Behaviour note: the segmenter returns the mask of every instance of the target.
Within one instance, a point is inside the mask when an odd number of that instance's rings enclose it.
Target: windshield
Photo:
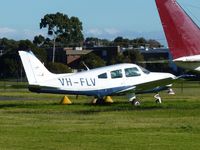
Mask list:
[[[146,69],[140,66],[139,66],[142,71],[146,74],[149,74],[151,72]]]
[[[126,77],[140,76],[141,75],[139,71],[136,67],[132,67],[134,68],[125,68],[125,73]]]

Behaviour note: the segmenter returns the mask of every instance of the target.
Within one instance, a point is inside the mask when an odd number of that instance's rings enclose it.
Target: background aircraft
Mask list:
[[[169,73],[156,73],[150,72],[143,68],[134,64],[120,64],[102,67],[81,72],[77,73],[57,74],[50,73],[45,67],[35,56],[32,52],[20,51],[19,50],[19,54],[22,61],[29,84],[29,90],[33,92],[44,93],[58,93],[63,94],[84,95],[93,96],[100,101],[106,96],[118,95],[127,94],[130,102],[131,101],[136,105],[141,104],[136,98],[135,94],[150,93],[156,93],[162,90],[166,90],[171,86],[169,86],[173,81],[176,77]],[[159,94],[156,98],[159,100]]]
[[[156,0],[156,3],[160,17],[164,31],[165,33],[169,48],[171,52],[173,57],[173,60],[178,66],[191,70],[200,72],[200,32],[199,28],[175,0]]]

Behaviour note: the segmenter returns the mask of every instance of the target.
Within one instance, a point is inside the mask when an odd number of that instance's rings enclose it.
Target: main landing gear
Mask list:
[[[130,94],[129,96],[128,94],[129,102],[131,102],[131,104],[133,104],[135,106],[140,106],[141,104],[139,100],[137,99],[135,94]],[[159,94],[158,92],[155,96],[154,94],[155,101],[157,104],[161,104],[162,103],[162,99]]]
[[[111,97],[110,96],[106,96],[102,98],[95,98],[92,100],[92,104],[101,104],[99,105],[104,104],[108,104],[113,103],[113,101]]]
[[[99,105],[104,104],[113,103],[113,101],[111,97],[110,96],[106,96],[102,98],[97,98],[93,99],[92,104],[101,104]],[[134,93],[132,94],[127,95],[129,101],[132,105],[136,106],[140,106],[141,104],[141,102],[137,99],[135,94]],[[158,93],[154,95],[155,101],[157,104],[161,104],[162,103],[162,99],[160,95],[158,94],[160,93]]]
[[[137,99],[135,94],[130,94],[129,96],[128,94],[129,102],[131,102],[132,105],[136,106],[140,106],[141,104],[139,100]]]

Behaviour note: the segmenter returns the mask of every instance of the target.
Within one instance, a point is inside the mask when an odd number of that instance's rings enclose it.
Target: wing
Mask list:
[[[134,93],[136,88],[136,86],[128,86],[130,87],[125,87],[125,88],[120,90],[117,92],[115,93],[118,93],[121,94],[119,93],[123,94],[130,93]]]
[[[145,61],[137,61],[138,64],[166,64],[170,62],[170,60],[149,60]]]
[[[142,84],[136,85],[135,93],[137,94],[148,93],[153,93],[158,92],[163,90],[167,90],[172,83],[172,81],[175,81],[175,79],[170,78],[167,78],[163,79],[150,82],[147,82]]]

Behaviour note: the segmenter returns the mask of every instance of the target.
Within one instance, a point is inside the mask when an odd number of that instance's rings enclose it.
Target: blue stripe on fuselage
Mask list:
[[[116,95],[121,95],[128,92],[131,93],[139,94],[150,93],[154,93],[159,92],[163,90],[167,90],[168,88],[168,86],[165,86],[157,87],[153,89],[148,90],[138,91],[136,89],[128,90],[127,91],[125,90],[134,86],[125,86],[112,88],[96,90],[82,91],[73,91],[57,89],[57,88],[44,87],[36,86],[38,87],[30,86],[29,89],[30,91],[40,93],[46,93],[63,94],[80,95],[94,96],[99,97],[109,96]],[[123,91],[125,92],[120,92]]]
[[[30,91],[40,93],[46,93],[63,94],[79,95],[83,95],[94,96],[101,97],[109,95],[117,95],[117,92],[119,92],[129,88],[133,86],[125,86],[112,88],[96,90],[80,91],[76,91],[62,90],[57,88],[43,87],[39,86],[35,87],[34,86],[30,86],[29,89]]]

